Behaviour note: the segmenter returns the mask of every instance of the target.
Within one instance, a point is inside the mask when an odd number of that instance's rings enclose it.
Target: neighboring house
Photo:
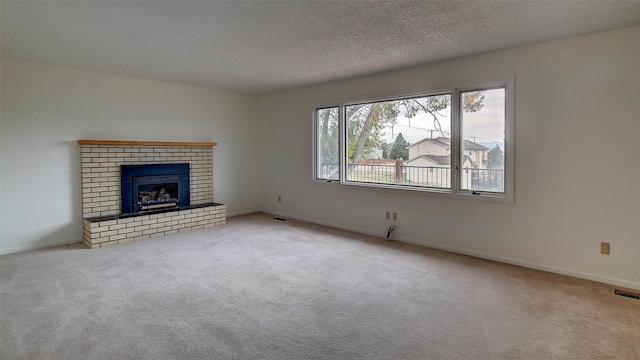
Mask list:
[[[448,155],[450,148],[450,139],[445,137],[439,137],[437,138],[426,138],[420,141],[415,143],[409,147],[409,158],[412,159],[420,155],[427,155],[431,154],[444,155]]]
[[[434,139],[426,138],[414,144],[409,147],[409,159],[406,164],[410,166],[422,166],[422,163],[429,162],[434,163],[426,166],[450,167],[450,154],[451,142],[450,138],[444,137],[439,137]],[[489,148],[468,140],[464,140],[463,147],[463,167],[478,168],[486,168]]]
[[[478,168],[488,168],[488,153],[490,149],[484,146],[469,140],[463,140],[463,167]]]
[[[424,184],[436,187],[449,187],[451,176],[450,170],[451,164],[451,139],[446,137],[439,137],[434,139],[428,138],[424,139],[414,144],[409,147],[409,160],[405,162],[406,170],[406,179],[412,182]],[[469,168],[473,169],[486,168],[489,148],[468,140],[464,140],[462,163],[463,168]]]
[[[435,167],[444,167],[449,168],[451,163],[449,156],[441,155],[420,155],[420,156],[412,158],[405,163],[406,166]]]

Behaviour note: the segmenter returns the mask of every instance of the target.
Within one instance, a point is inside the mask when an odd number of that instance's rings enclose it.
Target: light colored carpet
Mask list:
[[[291,220],[282,223],[266,213],[229,218],[226,226],[94,250],[72,245],[0,256],[1,326],[0,358],[5,359],[640,359],[640,301],[613,296],[606,285],[386,240]]]

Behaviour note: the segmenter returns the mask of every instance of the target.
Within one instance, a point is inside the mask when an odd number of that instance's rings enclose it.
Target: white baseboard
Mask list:
[[[640,282],[637,282],[594,274],[555,266],[502,256],[460,248],[403,237],[402,238],[394,237],[393,240],[436,249],[475,257],[529,268],[593,281],[640,291]],[[262,212],[325,226],[383,238],[386,234],[370,231],[363,229],[327,222],[319,221],[286,213],[268,210],[261,210]]]
[[[82,239],[67,239],[44,243],[33,244],[5,249],[0,246],[0,255],[2,255],[21,252],[57,246],[73,244],[82,242]],[[227,217],[230,217],[244,215],[262,211],[258,209],[253,209],[251,210],[242,211],[229,214],[228,212]]]
[[[262,210],[258,209],[253,209],[251,210],[242,211],[231,213],[227,213],[227,218],[232,217],[250,214],[255,213],[262,212]]]
[[[43,243],[33,244],[5,249],[4,248],[0,250],[0,255],[2,255],[21,252],[57,246],[73,244],[82,242],[82,239],[68,239],[66,240],[60,240],[51,242]]]
[[[585,272],[538,263],[481,252],[408,238],[402,238],[394,237],[394,240],[432,248],[436,249],[485,259],[563,275],[594,281],[636,290],[640,290],[640,282],[631,281]],[[329,222],[325,222],[276,211],[254,209],[227,214],[227,217],[239,216],[258,212],[262,212],[325,226],[383,238],[384,234],[371,231],[355,227],[346,226]],[[0,255],[8,254],[38,249],[55,246],[65,245],[82,242],[82,239],[69,239],[40,244],[34,244],[6,249],[0,249]]]

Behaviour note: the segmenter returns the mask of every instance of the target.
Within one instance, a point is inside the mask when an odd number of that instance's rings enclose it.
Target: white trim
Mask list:
[[[324,103],[324,105],[315,105],[311,107],[312,115],[313,119],[312,138],[312,157],[313,155],[312,162],[313,166],[311,176],[312,181],[317,182],[325,182],[330,183],[334,182],[338,183],[342,175],[339,173],[339,179],[326,179],[318,177],[318,128],[319,124],[318,115],[318,110],[325,109],[333,108],[337,108],[339,113],[338,125],[341,126],[340,123],[341,116],[340,113],[340,105],[333,103]],[[339,152],[338,157],[342,156],[341,155],[341,148],[339,143],[338,148]],[[340,133],[338,136],[340,137]]]
[[[34,244],[24,246],[20,246],[7,249],[3,248],[0,252],[0,255],[3,255],[41,249],[52,247],[67,245],[82,243],[82,238],[78,239],[72,239],[60,240],[51,242]],[[87,250],[91,250],[88,247]]]
[[[312,129],[312,148],[313,146],[312,153],[312,172],[311,177],[313,181],[318,180],[317,176],[318,170],[318,138],[317,140],[318,132],[318,118],[317,114],[320,107],[312,107],[311,111],[312,111],[313,124]]]
[[[400,238],[394,237],[393,240],[416,245],[450,252],[519,266],[536,270],[545,271],[558,274],[603,283],[613,286],[617,286],[635,290],[640,290],[640,282],[626,280],[580,271],[533,262],[476,251],[428,242],[405,237]],[[236,212],[232,214],[227,214],[227,218],[261,212],[272,215],[280,216],[310,223],[377,237],[384,240],[383,228],[380,233],[355,227],[341,225],[329,222],[321,221],[298,216],[283,212],[261,209],[263,210],[251,210]],[[78,244],[82,243],[81,239],[77,240],[70,239],[49,243],[24,246],[7,249],[3,249],[0,255],[7,255],[9,254],[58,246],[67,245]]]
[[[339,130],[338,145],[338,150],[339,154],[338,157],[339,173],[338,180],[338,184],[342,184],[347,174],[347,163],[341,159],[346,159],[347,154],[346,153],[347,136],[346,121],[345,117],[346,113],[345,106],[341,104],[338,109],[339,116],[338,125]]]
[[[451,192],[453,196],[460,196],[460,170],[462,166],[461,161],[462,152],[461,149],[461,133],[460,98],[460,89],[456,87],[452,90],[451,97],[451,135],[449,148],[451,152],[450,154]]]
[[[231,217],[233,217],[251,214],[253,213],[262,212],[261,210],[257,209],[253,209],[251,210],[247,210],[231,213],[227,213],[226,216],[227,219]]]
[[[398,238],[394,236],[392,240],[445,251],[458,254],[519,266],[526,268],[554,273],[581,279],[598,282],[612,286],[617,286],[635,290],[640,290],[640,282],[626,280],[580,271],[534,262],[482,252],[428,242],[405,237]],[[383,228],[380,233],[359,228],[306,218],[282,212],[266,210],[262,210],[262,212],[272,215],[280,216],[310,223],[334,228],[377,237],[384,239],[386,234]]]

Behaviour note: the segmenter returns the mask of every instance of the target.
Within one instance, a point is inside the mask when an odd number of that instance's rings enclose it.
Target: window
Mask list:
[[[505,88],[460,92],[461,137],[462,141],[461,176],[460,189],[474,192],[481,191],[504,193],[504,182],[505,116]]]
[[[415,95],[383,97],[373,100],[335,102],[329,106],[314,106],[315,132],[315,180],[353,185],[412,190],[463,197],[490,198],[513,201],[513,77],[494,81],[447,87]]]
[[[339,122],[338,107],[331,107],[316,110],[317,127],[316,148],[317,159],[316,164],[316,178],[326,180],[335,180],[339,179],[339,150],[338,146],[339,142]]]
[[[345,181],[369,183],[403,185],[421,187],[450,188],[450,157],[449,144],[444,139],[449,139],[450,132],[451,95],[446,93],[427,96],[402,98],[397,100],[392,100],[345,105],[346,131],[346,149],[347,159],[345,175]]]

